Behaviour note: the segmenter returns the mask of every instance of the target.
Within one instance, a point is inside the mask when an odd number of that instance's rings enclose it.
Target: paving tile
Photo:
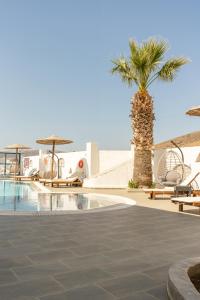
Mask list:
[[[181,247],[181,249],[179,249],[179,254],[184,254],[188,256],[191,256],[192,253],[192,256],[199,256],[200,250],[200,244],[197,245],[197,244],[193,245],[185,245],[185,247]]]
[[[23,257],[15,257],[13,258],[0,258],[0,269],[9,268],[11,268],[17,266],[28,266],[32,264],[32,263],[29,258]]]
[[[14,299],[16,300],[36,300],[39,299],[31,296],[23,296],[21,297],[21,296]]]
[[[0,272],[3,283],[0,287],[0,300],[37,300],[42,299],[49,300],[109,299],[132,300],[130,299],[144,300],[167,299],[165,284],[169,264],[189,256],[196,256],[200,250],[199,218],[142,207],[135,206],[127,209],[98,213],[60,216],[45,216],[37,217],[27,216],[15,217],[1,216],[0,221]],[[17,282],[11,283],[17,278]]]
[[[133,247],[137,246],[137,242],[136,241],[128,240],[130,239],[123,240],[123,241],[119,238],[115,240],[111,240],[106,244],[109,248],[110,246],[110,250],[124,250],[124,248],[135,248]],[[141,251],[141,248],[138,250]],[[136,252],[138,251],[137,249]]]
[[[130,248],[121,249],[110,251],[104,252],[103,255],[110,258],[111,260],[116,261],[122,260],[126,260],[130,258],[135,258],[138,253],[140,254],[142,252],[139,250],[137,250],[133,248],[129,247]]]
[[[107,265],[113,261],[108,257],[104,257],[106,256],[96,253],[98,254],[86,256],[73,258],[74,259],[70,258],[62,260],[62,264],[63,263],[75,270],[76,269],[86,268],[97,267],[101,267],[101,268]]]
[[[101,282],[98,283],[98,285],[103,287],[106,290],[115,295],[119,297],[123,297],[128,296],[138,291],[141,291],[147,289],[156,285],[155,281],[154,281],[145,275],[141,274],[137,273],[139,274],[132,274],[127,276],[121,277],[114,279]]]
[[[76,254],[80,256],[86,256],[90,254],[93,254],[105,251],[110,250],[110,248],[104,245],[100,244],[101,245],[95,244],[90,244],[92,245],[81,246],[74,248],[70,248],[71,251]]]
[[[145,270],[141,273],[148,275],[149,276],[153,279],[162,283],[166,283],[167,282],[168,272],[170,265],[168,264],[166,265],[154,268],[148,269],[149,270]]]
[[[23,245],[22,243],[22,245],[15,247],[6,247],[0,248],[0,257],[3,258],[3,257],[6,258],[10,257],[11,258],[18,256],[27,255],[29,253],[33,253],[41,251],[41,247],[36,245]]]
[[[0,296],[2,300],[14,300],[18,298],[27,296],[36,297],[51,293],[61,292],[62,290],[59,284],[55,281],[51,279],[38,279],[40,280],[27,281],[16,284],[14,284],[6,286],[1,286],[0,289]]]
[[[134,259],[129,259],[125,261],[120,261],[116,263],[108,264],[104,267],[102,265],[102,269],[106,271],[111,274],[115,275],[116,276],[120,276],[139,271],[141,272],[141,271],[149,268],[152,266],[148,262],[139,260],[132,258]]]
[[[78,246],[79,243],[71,239],[63,240],[64,239],[60,240],[52,241],[49,243],[49,247],[50,249],[53,248],[57,249],[62,248],[69,248],[73,247]]]
[[[9,270],[4,270],[6,269],[2,270],[0,268],[0,285],[8,283],[16,282],[17,280],[16,276],[14,276],[14,274]]]
[[[160,300],[167,300],[169,299],[167,293],[166,285],[162,285],[158,287],[156,287],[147,291],[147,293],[155,297],[156,297]]]
[[[167,264],[168,263],[169,263],[168,259],[169,259],[168,255],[166,253],[162,253],[161,251],[160,255],[156,255],[152,253],[150,254],[144,254],[146,255],[142,254],[137,256],[137,260],[138,259],[142,261],[147,262],[153,266],[151,267],[155,267]]]
[[[6,247],[11,247],[12,245],[9,241],[5,240],[1,240],[3,241],[0,241],[0,246],[1,248]]]
[[[39,264],[27,267],[22,267],[14,268],[12,269],[17,276],[20,280],[26,280],[37,279],[41,277],[44,277],[56,274],[67,272],[71,271],[71,269],[67,268],[65,265],[58,262],[54,263],[44,264]]]
[[[32,235],[33,236],[28,236],[15,239],[10,240],[10,243],[14,246],[18,246],[22,244],[25,245],[35,244],[38,245],[45,245],[48,241],[48,240],[45,236],[39,237],[35,237]]]
[[[120,298],[120,300],[159,300],[159,298],[156,298],[151,295],[144,292],[140,292],[126,297]]]
[[[54,276],[56,280],[62,284],[66,289],[69,289],[84,285],[88,285],[90,284],[106,278],[112,278],[112,276],[106,272],[97,268],[89,268],[91,269],[86,269],[82,270],[74,271]]]
[[[112,295],[101,288],[96,286],[88,286],[80,288],[70,290],[70,291],[60,294],[50,296],[42,297],[39,299],[44,300],[114,300],[117,298]]]
[[[41,252],[36,253],[28,256],[31,260],[32,261],[37,263],[41,262],[48,262],[57,261],[63,259],[65,259],[67,257],[73,257],[72,251],[71,253],[68,249],[60,249],[58,250],[53,250]]]

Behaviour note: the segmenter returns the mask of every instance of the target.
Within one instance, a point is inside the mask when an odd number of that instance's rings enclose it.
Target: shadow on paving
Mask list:
[[[167,299],[166,286],[167,274],[169,266],[176,261],[189,257],[199,256],[200,248],[199,218],[188,215],[166,212],[154,209],[135,206],[125,209],[93,213],[58,216],[0,216],[0,294],[2,300],[65,300],[112,300],[116,299],[127,300],[140,299],[144,300]]]

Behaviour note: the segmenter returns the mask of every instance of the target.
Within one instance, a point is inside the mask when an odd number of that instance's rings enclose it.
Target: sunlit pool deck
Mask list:
[[[168,211],[177,209],[167,200],[158,200],[157,204],[162,210],[143,206],[156,206],[155,200],[151,201],[142,193],[130,193],[130,197],[136,200],[138,205],[118,210],[103,211],[99,213],[75,214],[44,216],[0,216],[0,291],[1,299],[8,300],[12,299],[25,300],[91,300],[112,300],[116,299],[125,300],[140,299],[144,300],[167,299],[166,288],[167,270],[173,262],[188,257],[199,256],[200,246],[199,217]],[[129,194],[122,191],[110,191],[106,193]]]

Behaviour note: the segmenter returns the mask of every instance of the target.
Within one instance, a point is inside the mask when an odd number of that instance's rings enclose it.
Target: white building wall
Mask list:
[[[200,152],[200,146],[196,147],[185,147],[180,149],[182,150],[184,155],[184,159],[185,163],[191,166],[195,164],[195,165],[198,164],[199,166],[199,163],[196,163],[196,161],[197,157]]]
[[[124,162],[131,159],[131,151],[117,151],[109,150],[111,151],[105,150],[100,150],[99,152],[99,156],[100,166],[99,171],[100,173],[105,171],[106,170],[113,168],[118,165],[119,165]]]
[[[132,177],[133,170],[132,169],[133,164],[131,159],[132,155],[132,151],[126,151],[98,150],[96,144],[92,143],[87,143],[86,147],[86,151],[73,152],[65,153],[57,153],[58,158],[63,159],[63,163],[59,170],[60,178],[66,178],[76,173],[80,174],[80,170],[84,176],[83,177],[87,178],[85,186],[96,187],[127,187],[129,181]],[[51,155],[44,152],[40,150],[40,156],[32,156],[24,158],[25,160],[28,159],[31,163],[28,168],[24,168],[23,172],[26,176],[34,168],[40,170],[40,174],[42,178],[46,174],[45,171],[46,166],[44,162],[47,156],[50,158]],[[79,168],[78,164],[81,159],[84,163],[84,168],[82,169]],[[57,162],[55,168],[58,169]],[[58,161],[55,156],[55,161]]]
[[[26,176],[28,176],[30,172],[30,171],[34,169],[39,170],[39,156],[31,156],[23,158],[22,166],[23,174]],[[26,167],[25,169],[24,164],[24,159],[28,159],[29,161],[29,167]]]
[[[195,175],[199,172],[200,172],[200,162],[196,162],[196,160],[200,152],[200,148],[199,146],[197,147],[185,147],[180,149],[183,151],[184,156],[184,160],[185,164],[189,165],[191,167],[192,173],[191,172],[192,176],[191,176],[193,179]],[[195,181],[196,181],[199,187],[200,187],[200,176],[198,176]]]
[[[118,165],[113,168],[109,170],[92,177],[84,180],[84,182],[83,186],[89,188],[127,188],[128,184],[128,182],[132,177],[132,162],[133,161],[129,160],[119,165]]]
[[[59,158],[63,158],[64,160],[64,164],[61,170],[61,178],[65,178],[71,176],[79,170],[78,163],[81,160],[85,161],[84,162],[84,168],[86,172],[85,176],[86,174],[86,177],[88,173],[87,160],[87,155],[86,151],[80,151],[78,152],[60,153],[57,154]]]
[[[63,157],[64,161],[63,165],[60,169],[60,172],[61,178],[65,178],[71,176],[76,172],[80,171],[78,166],[78,162],[81,160],[85,161],[84,162],[84,169],[86,177],[88,173],[86,151],[81,151],[79,152],[60,153],[56,153],[59,159]],[[40,151],[40,155],[38,156],[34,156],[24,157],[23,161],[24,160],[29,159],[29,168],[23,168],[23,174],[28,175],[29,172],[34,168],[35,168],[41,172],[41,176],[43,176],[44,168],[45,170],[44,162],[44,158],[48,156],[51,156],[51,154],[47,154]],[[56,163],[55,167],[57,170],[58,166],[57,161],[58,161],[56,157],[55,158]]]
[[[94,143],[87,143],[86,146],[86,155],[88,168],[87,177],[90,177],[98,173],[99,171],[99,151],[97,145]]]

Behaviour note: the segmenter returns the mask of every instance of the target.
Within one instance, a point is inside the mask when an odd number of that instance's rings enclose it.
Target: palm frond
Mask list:
[[[137,42],[135,40],[131,39],[129,41],[129,47],[132,58],[133,57],[137,54],[138,48]]]
[[[176,58],[172,58],[167,61],[162,67],[158,73],[158,78],[164,81],[173,81],[178,71],[181,67],[189,62],[189,60],[183,57],[178,57]]]
[[[113,67],[111,70],[112,74],[117,73],[121,76],[122,81],[127,82],[129,86],[133,84],[133,82],[137,82],[137,79],[134,73],[134,72],[130,66],[129,62],[123,57],[120,58],[112,61],[112,62],[114,66]]]
[[[164,63],[163,64],[165,54],[169,48],[168,43],[164,40],[157,40],[152,38],[138,45],[134,39],[129,41],[130,54],[129,58],[122,57],[113,61],[112,73],[118,73],[123,81],[124,81],[130,85],[134,83],[139,87],[139,90],[147,90],[150,85],[157,79],[160,79],[164,81],[172,81],[176,75],[181,66],[189,62],[187,58],[181,57],[173,58]]]
[[[134,48],[134,45],[137,45],[133,42],[132,41],[131,48],[131,54],[129,58],[131,69],[134,70],[135,75],[137,78],[138,85],[141,87],[145,87],[147,80],[149,76],[149,70],[148,66],[149,64],[148,59],[148,55],[143,51],[141,51],[141,47]]]
[[[167,52],[169,48],[168,44],[165,40],[157,41],[157,40],[153,38],[145,42],[144,42],[141,48],[141,51],[145,53],[143,54],[146,55],[148,59],[148,66],[150,71],[154,71],[155,69],[159,67],[159,65],[162,61],[166,52]]]
[[[140,47],[138,47],[135,41],[131,41],[129,44],[131,52],[130,61],[131,64],[135,70],[138,79],[139,85],[141,89],[145,89],[147,87],[150,77],[154,71],[156,71],[159,67],[163,59],[165,53],[168,49],[168,45],[166,41],[157,41],[156,39],[152,38],[147,41],[142,43]]]

